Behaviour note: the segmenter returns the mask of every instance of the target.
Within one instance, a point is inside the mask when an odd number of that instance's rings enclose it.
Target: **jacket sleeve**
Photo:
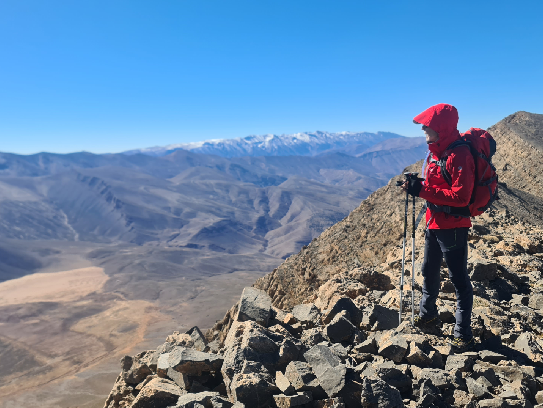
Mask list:
[[[475,171],[475,166],[472,155],[468,147],[464,147],[455,149],[448,158],[446,164],[446,168],[451,176],[452,185],[450,187],[445,181],[441,186],[423,185],[419,195],[422,198],[436,205],[443,205],[455,207],[463,207],[469,204],[474,185]]]

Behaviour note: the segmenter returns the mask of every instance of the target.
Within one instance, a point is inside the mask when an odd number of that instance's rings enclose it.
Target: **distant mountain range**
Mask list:
[[[355,156],[360,154],[370,147],[387,139],[402,138],[402,136],[393,133],[385,132],[370,133],[366,132],[345,132],[333,133],[317,131],[313,133],[299,133],[287,135],[276,135],[272,134],[262,135],[253,135],[241,138],[208,140],[199,142],[182,144],[174,144],[162,147],[155,147],[125,151],[125,155],[142,154],[153,156],[163,156],[178,150],[186,150],[196,153],[211,154],[230,158],[248,156],[314,156],[322,154],[339,152]]]

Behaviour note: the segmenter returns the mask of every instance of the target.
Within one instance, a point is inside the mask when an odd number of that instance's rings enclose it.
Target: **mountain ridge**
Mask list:
[[[314,156],[320,154],[334,152],[346,152],[355,155],[362,153],[366,149],[382,141],[393,138],[403,138],[405,137],[389,132],[379,132],[375,133],[365,132],[341,132],[335,133],[318,131],[312,133],[310,132],[278,135],[273,134],[261,135],[254,135],[231,139],[214,139],[196,142],[129,150],[121,153],[128,155],[141,154],[156,156],[163,156],[179,150],[185,150],[198,153],[213,154],[223,157],[262,156],[287,156],[291,155],[304,156]]]

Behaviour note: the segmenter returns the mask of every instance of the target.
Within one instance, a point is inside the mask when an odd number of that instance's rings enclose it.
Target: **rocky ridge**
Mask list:
[[[441,293],[438,300],[439,316],[444,323],[443,334],[424,333],[411,326],[410,287],[406,284],[402,322],[398,323],[399,292],[398,288],[402,257],[403,195],[398,193],[395,179],[372,195],[345,219],[327,230],[301,251],[243,293],[239,302],[204,336],[196,327],[183,334],[173,333],[160,348],[122,359],[122,371],[106,403],[105,408],[130,407],[412,407],[543,407],[543,225],[540,212],[543,196],[539,179],[543,116],[520,112],[503,120],[490,129],[500,149],[494,160],[500,176],[500,200],[494,208],[475,220],[469,238],[470,256],[468,262],[474,290],[473,331],[478,343],[474,351],[455,355],[446,343],[454,325],[455,294],[444,267]],[[420,226],[416,236],[415,271],[421,268],[423,239]],[[415,274],[415,303],[417,309],[421,277]],[[410,282],[411,262],[406,262],[406,281]],[[411,260],[410,245],[405,259]]]

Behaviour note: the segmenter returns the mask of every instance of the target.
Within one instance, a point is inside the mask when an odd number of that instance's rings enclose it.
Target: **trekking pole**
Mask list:
[[[405,254],[406,244],[407,222],[407,217],[409,201],[409,195],[406,190],[405,208],[404,221],[403,244],[402,267],[400,283],[400,294],[399,317],[399,324],[401,324],[402,317],[403,301],[403,286],[404,282],[405,264]],[[405,173],[406,179],[407,181],[409,178],[409,173]],[[398,182],[402,185],[404,183]]]
[[[415,273],[415,233],[416,229],[415,208],[415,201],[417,197],[413,196],[412,207],[412,219],[413,223],[412,228],[412,271],[411,294],[412,317],[411,322],[414,326],[414,295]],[[411,176],[416,177],[419,173],[412,173]]]

